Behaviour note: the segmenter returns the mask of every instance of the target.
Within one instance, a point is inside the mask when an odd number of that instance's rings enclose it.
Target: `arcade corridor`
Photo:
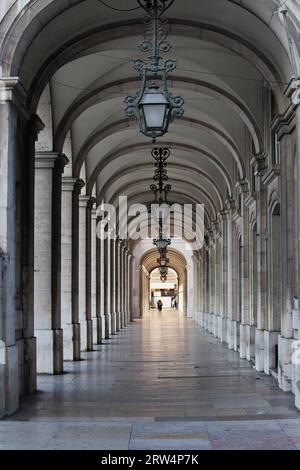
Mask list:
[[[0,0],[0,449],[262,449],[300,449],[300,0]],[[162,313],[155,310],[163,302]]]
[[[78,449],[250,449],[300,449],[300,412],[293,406],[293,395],[279,390],[275,379],[255,371],[252,364],[240,358],[236,352],[230,351],[217,340],[175,310],[164,310],[160,313],[153,311],[133,323],[92,352],[84,354],[84,360],[79,363],[66,363],[66,374],[58,376],[39,375],[38,392],[23,399],[18,412],[0,423],[0,448],[73,449],[75,444]]]

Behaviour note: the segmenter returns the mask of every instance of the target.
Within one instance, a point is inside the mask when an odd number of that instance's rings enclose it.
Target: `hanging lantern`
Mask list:
[[[173,1],[156,0],[143,2],[138,0],[139,3],[149,16],[149,19],[146,23],[146,29],[144,35],[145,40],[139,47],[142,52],[150,56],[145,60],[138,59],[134,61],[134,68],[139,74],[142,82],[140,91],[133,95],[128,95],[124,101],[126,114],[130,118],[134,118],[138,120],[141,133],[151,138],[154,143],[158,137],[161,137],[167,133],[171,122],[176,117],[181,117],[184,113],[183,105],[184,101],[182,97],[178,96],[173,97],[168,88],[167,78],[168,74],[176,69],[177,63],[176,59],[169,59],[163,62],[159,54],[168,52],[172,47],[167,40],[168,32],[165,27],[166,21],[160,17],[171,5]]]

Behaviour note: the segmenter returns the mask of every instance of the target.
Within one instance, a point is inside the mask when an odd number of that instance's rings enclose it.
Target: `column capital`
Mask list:
[[[3,101],[9,101],[13,98],[13,94],[18,93],[23,100],[25,100],[26,99],[28,94],[19,77],[15,76],[16,77],[1,77],[0,80],[0,88],[1,96],[0,100]]]
[[[246,179],[242,179],[244,180],[239,180],[236,185],[236,187],[241,189],[242,193],[248,193],[249,191],[249,181]]]
[[[219,222],[218,220],[214,220],[212,223],[213,238],[215,239],[220,238],[221,234],[220,231]]]
[[[75,194],[79,196],[81,194],[81,190],[84,188],[85,184],[85,182],[81,179],[77,179],[74,185],[74,188],[73,189]]]
[[[257,176],[264,176],[265,173],[267,169],[267,154],[266,152],[262,152],[262,153],[254,155],[253,165]]]
[[[230,211],[226,209],[225,209],[219,212],[219,219],[223,221],[227,221],[229,217],[230,213]]]
[[[226,200],[226,207],[228,211],[231,211],[235,210],[235,206],[236,207],[234,198],[232,196],[228,196]]]
[[[35,168],[40,169],[50,169],[55,167],[55,165],[56,165],[60,166],[61,170],[62,171],[69,161],[66,155],[53,152],[41,151],[43,152],[36,152],[35,155]]]
[[[76,178],[68,177],[63,177],[62,180],[62,191],[65,192],[73,192],[73,191],[79,195],[81,191],[81,190],[85,185],[84,181],[80,179]]]
[[[87,208],[89,203],[90,197],[90,196],[83,195],[79,195],[79,207],[83,208]]]
[[[96,198],[92,196],[90,196],[89,199],[87,206],[91,211],[95,210],[96,212],[96,208],[94,208],[94,206],[96,203]]]
[[[38,134],[45,128],[45,124],[43,122],[37,114],[33,115],[32,115],[29,122],[28,121],[27,129],[29,134],[33,136],[34,140],[37,141],[38,139]]]

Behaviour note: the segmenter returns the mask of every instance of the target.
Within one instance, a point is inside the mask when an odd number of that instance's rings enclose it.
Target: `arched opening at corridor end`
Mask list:
[[[161,276],[159,268],[155,268],[150,274],[149,290],[149,294],[150,309],[156,309],[158,305],[158,302],[161,302],[162,308],[166,308],[170,309],[172,308],[177,309],[179,304],[178,274],[172,268],[168,268],[168,272],[166,280],[164,281],[161,280]]]

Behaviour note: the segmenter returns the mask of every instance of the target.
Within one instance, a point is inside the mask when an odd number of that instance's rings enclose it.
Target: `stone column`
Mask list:
[[[72,266],[73,260],[72,256],[73,252],[73,208],[74,198],[77,199],[84,184],[84,182],[75,178],[63,177],[62,180],[62,222],[61,251],[62,255],[61,268],[61,308],[63,335],[63,342],[64,360],[80,360],[80,327],[78,315],[73,308],[73,291],[72,293],[73,281]]]
[[[227,260],[227,318],[227,342],[230,349],[234,349],[234,339],[233,316],[233,267],[232,258],[233,254],[232,231],[232,212],[234,208],[234,202],[232,199],[228,199],[226,203],[228,212],[227,217],[227,252],[226,256]]]
[[[30,117],[26,110],[26,94],[18,78],[0,78],[0,133],[1,137],[0,154],[0,304],[0,348],[1,358],[6,359],[0,362],[0,416],[14,412],[18,406],[19,392],[23,392],[21,382],[24,377],[24,388],[29,392],[35,390],[35,339],[33,335],[33,204],[34,172],[34,140],[31,129],[25,127],[30,122]],[[23,351],[19,348],[16,333],[20,316],[17,299],[21,294],[22,306],[21,320],[24,324],[22,334],[25,335],[23,343]],[[22,237],[22,256],[18,256],[18,245],[20,245],[20,237]]]
[[[205,283],[204,276],[205,276],[204,271],[204,246],[200,251],[200,255],[199,276],[199,281],[200,279],[199,288],[199,324],[203,329],[204,323],[204,309],[205,311],[204,304],[204,281]]]
[[[110,268],[111,274],[110,273],[111,282],[111,287],[110,292],[111,296],[110,300],[111,324],[111,333],[114,334],[116,333],[116,273],[115,260],[116,250],[115,245],[116,241],[113,237],[110,241]]]
[[[106,336],[106,332],[105,311],[105,241],[103,236],[101,236],[100,243],[100,312],[101,326],[102,340],[104,340]]]
[[[214,316],[215,310],[215,243],[213,239],[211,239],[210,242],[210,252],[209,250],[210,256],[209,260],[210,264],[210,291],[209,312],[209,322],[208,329],[210,333],[214,333],[215,329],[215,320]]]
[[[89,196],[79,196],[79,318],[81,329],[81,351],[93,351],[92,340],[93,330],[91,316],[91,230],[91,206],[95,203],[94,199]]]
[[[92,231],[94,228],[92,225],[92,215],[93,207],[96,201],[94,197],[90,197],[87,203],[86,212],[86,271],[85,284],[86,302],[85,300],[86,308],[87,342],[86,346],[88,351],[93,351],[93,330],[92,307],[92,284],[93,280],[92,275],[92,253],[93,249],[92,244]],[[93,235],[95,237],[95,231]]]
[[[244,359],[247,357],[248,346],[250,343],[250,307],[249,309],[250,296],[249,263],[249,219],[248,208],[245,203],[249,192],[248,183],[244,181],[240,183],[242,188],[242,205],[243,209],[242,222],[242,271],[241,275],[242,281],[242,300],[240,324],[240,357]]]
[[[205,321],[204,325],[206,330],[209,331],[210,325],[210,301],[211,279],[211,268],[210,257],[210,253],[209,240],[205,248],[205,277],[206,281],[205,290]]]
[[[122,247],[122,243],[123,242],[119,241],[118,246],[118,301],[119,321],[119,327],[120,329],[124,327],[123,306],[123,264]]]
[[[124,325],[127,326],[128,322],[128,313],[127,304],[128,284],[128,250],[126,246],[124,246],[123,251],[123,263],[124,269],[123,267],[124,275],[124,284],[123,299],[124,319]]]
[[[297,216],[296,226],[297,238],[297,253],[298,257],[296,261],[297,265],[295,270],[298,274],[297,278],[298,287],[296,292],[297,298],[294,299],[294,307],[295,321],[297,321],[298,329],[298,335],[300,330],[299,306],[300,290],[300,81],[298,81],[296,89],[293,96],[293,102],[296,109],[296,148],[297,156],[296,154],[297,176],[296,190],[297,198],[296,206]],[[300,410],[300,362],[293,361],[295,362],[293,365],[294,373],[293,390],[295,394],[295,404]],[[293,343],[295,350],[292,352],[296,353],[298,350],[298,359],[299,357],[299,343]]]
[[[120,294],[119,289],[120,291],[120,256],[119,239],[117,238],[115,242],[115,274],[116,272],[115,279],[115,298],[116,320],[116,331],[119,331],[121,326],[120,315]]]
[[[111,334],[111,255],[111,241],[108,234],[108,238],[104,242],[104,272],[103,274],[104,278],[103,283],[104,281],[104,306],[105,328],[105,339],[109,339]]]
[[[100,240],[98,231],[97,230],[96,245],[96,314],[97,318],[96,325],[97,340],[97,344],[101,344],[103,337],[103,330],[101,308],[101,261],[102,263],[101,256],[101,239]],[[101,219],[98,218],[97,217],[97,225]]]
[[[132,263],[132,254],[128,252],[127,265],[128,278],[127,289],[127,305],[128,317],[128,321],[131,322],[133,321],[132,304],[132,271],[131,267]]]
[[[220,306],[221,284],[221,271],[222,267],[221,262],[221,238],[219,230],[219,225],[215,222],[215,264],[215,314],[215,329],[214,333],[216,337],[221,338],[221,310]]]
[[[290,391],[292,387],[292,378],[291,355],[293,339],[293,320],[292,322],[294,297],[296,294],[296,287],[294,284],[294,266],[295,248],[294,235],[295,203],[293,191],[292,191],[294,175],[294,166],[293,143],[290,135],[284,135],[280,142],[281,151],[280,152],[282,157],[281,162],[280,182],[281,192],[280,219],[281,217],[281,280],[282,284],[281,297],[282,302],[281,311],[281,333],[273,339],[275,340],[279,340],[278,349],[279,356],[278,373],[279,386],[285,391]]]
[[[264,173],[263,168],[259,174],[260,178],[258,178],[257,209],[258,213],[257,222],[258,248],[257,265],[258,294],[257,301],[257,326],[255,336],[255,366],[257,371],[264,371],[264,330],[267,322],[268,302],[268,281],[267,258],[267,242],[268,238],[267,229],[267,192],[261,180]]]
[[[225,210],[220,213],[222,228],[222,250],[221,254],[222,258],[221,289],[221,301],[222,323],[222,331],[221,340],[226,343],[227,339],[227,330],[228,308],[228,220],[229,212]]]
[[[120,327],[124,329],[124,312],[123,307],[124,307],[123,303],[124,285],[124,267],[123,248],[123,242],[120,242],[120,283],[119,287],[120,303]]]
[[[64,166],[69,162],[65,156],[56,153],[38,152],[35,159],[36,174],[35,179],[35,261],[34,265],[35,273],[35,298],[34,302],[35,320],[35,332],[37,340],[37,372],[42,373],[51,373],[58,374],[63,372],[63,331],[61,327],[61,179]]]
[[[97,325],[98,321],[97,316],[97,231],[96,233],[97,227],[97,213],[96,209],[92,208],[91,211],[91,315],[93,330],[93,344],[98,344],[98,330]]]
[[[35,193],[34,189],[35,183],[35,144],[38,139],[38,134],[45,126],[38,116],[34,115],[28,120],[24,117],[18,124],[18,138],[25,142],[22,146],[22,158],[19,158],[18,166],[20,165],[17,182],[17,205],[18,209],[16,213],[17,220],[20,220],[16,234],[16,238],[20,237],[22,242],[17,244],[16,258],[18,275],[16,280],[17,284],[17,294],[15,298],[15,304],[20,320],[17,319],[17,323],[23,326],[16,335],[16,341],[19,351],[19,391],[20,395],[33,393],[36,389],[37,382],[36,369],[36,339],[34,336],[34,197]]]
[[[281,256],[282,262],[281,271],[282,291],[281,324],[281,332],[279,336],[278,353],[278,381],[281,389],[294,392],[296,406],[300,409],[300,376],[299,349],[300,327],[299,310],[300,280],[299,276],[300,270],[300,80],[293,80],[286,91],[287,96],[291,99],[292,105],[285,120],[281,115],[278,121],[276,130],[280,146],[281,163],[280,180],[280,186],[281,206],[280,210],[281,226]],[[299,358],[293,362],[292,357]],[[296,156],[295,153],[295,140],[296,142]]]

